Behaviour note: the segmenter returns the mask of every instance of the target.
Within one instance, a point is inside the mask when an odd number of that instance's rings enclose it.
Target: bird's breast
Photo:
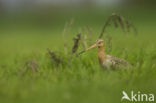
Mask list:
[[[100,56],[99,58],[99,62],[101,66],[105,69],[110,68],[112,64],[112,62],[110,58],[108,57],[110,56],[106,56],[102,58]]]

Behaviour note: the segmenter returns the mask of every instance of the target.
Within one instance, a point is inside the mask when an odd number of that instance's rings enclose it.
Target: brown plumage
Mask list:
[[[97,42],[85,51],[87,51],[92,49],[96,47],[98,47],[98,57],[100,65],[105,69],[109,69],[110,68],[114,69],[121,68],[126,68],[131,67],[131,64],[125,60],[119,58],[113,57],[109,55],[106,55],[105,51],[105,47],[104,42],[102,39],[100,39],[96,41]]]

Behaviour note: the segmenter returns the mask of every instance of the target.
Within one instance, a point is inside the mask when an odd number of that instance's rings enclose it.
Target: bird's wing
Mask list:
[[[110,58],[112,62],[113,67],[124,66],[125,67],[130,66],[132,65],[128,62],[126,60],[115,57],[113,57],[109,55]]]

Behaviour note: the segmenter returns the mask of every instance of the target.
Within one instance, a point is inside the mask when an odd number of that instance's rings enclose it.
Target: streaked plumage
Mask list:
[[[105,50],[105,48],[104,41],[100,39],[96,41],[97,42],[85,51],[87,51],[93,48],[98,47],[98,57],[100,65],[105,69],[114,68],[112,69],[123,68],[131,67],[131,64],[125,60],[119,58],[113,57],[109,55],[106,55]]]

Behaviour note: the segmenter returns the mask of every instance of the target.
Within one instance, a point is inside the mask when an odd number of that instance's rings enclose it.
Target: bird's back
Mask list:
[[[101,66],[105,69],[109,69],[110,68],[115,69],[122,68],[126,68],[131,67],[131,64],[128,62],[126,60],[115,57],[108,55],[107,55],[106,59],[107,57],[107,59],[101,63]]]

